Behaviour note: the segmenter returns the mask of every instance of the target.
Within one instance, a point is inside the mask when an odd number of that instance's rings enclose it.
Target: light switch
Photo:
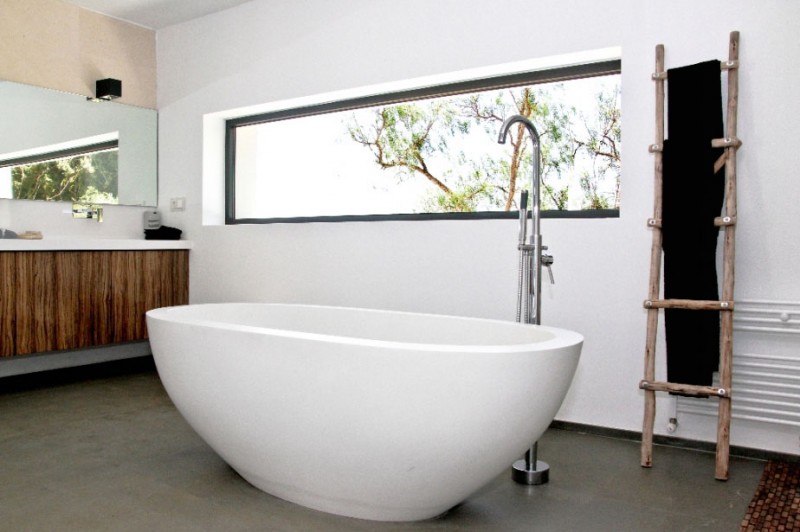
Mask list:
[[[185,211],[185,197],[176,197],[170,199],[170,211]]]

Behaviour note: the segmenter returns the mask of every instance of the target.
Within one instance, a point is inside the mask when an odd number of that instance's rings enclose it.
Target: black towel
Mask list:
[[[180,240],[182,232],[180,229],[161,225],[158,229],[145,229],[144,231],[146,240]]]
[[[664,298],[672,299],[719,300],[716,257],[718,230],[713,219],[719,216],[724,196],[724,173],[713,171],[714,163],[724,150],[711,147],[711,139],[723,137],[722,102],[719,60],[668,70],[668,139],[665,143],[663,155],[663,196],[662,229],[664,260]],[[720,324],[719,312],[678,309],[665,309],[665,320],[668,382],[711,386],[713,372],[718,369]]]

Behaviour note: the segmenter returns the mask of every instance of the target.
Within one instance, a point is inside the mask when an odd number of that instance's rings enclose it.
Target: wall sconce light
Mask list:
[[[96,96],[93,98],[87,98],[88,100],[97,101],[109,101],[115,98],[121,97],[122,92],[121,81],[113,78],[106,78],[108,79],[96,80]]]

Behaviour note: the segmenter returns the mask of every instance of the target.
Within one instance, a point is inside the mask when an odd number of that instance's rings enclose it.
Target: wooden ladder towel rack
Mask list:
[[[655,159],[654,216],[647,222],[652,231],[651,261],[648,298],[644,304],[647,311],[647,328],[644,376],[638,387],[644,391],[645,402],[641,454],[641,466],[652,467],[652,451],[657,391],[680,393],[708,397],[717,397],[719,401],[715,479],[728,480],[730,418],[731,420],[732,343],[734,299],[734,272],[736,209],[736,151],[742,145],[737,136],[738,74],[739,32],[734,31],[730,35],[728,62],[721,62],[721,68],[727,71],[727,104],[726,137],[712,140],[712,147],[724,148],[724,152],[715,166],[715,171],[725,167],[725,215],[716,218],[714,224],[724,231],[722,294],[719,301],[708,301],[677,299],[660,299],[660,281],[662,258],[662,203],[665,85],[667,73],[664,67],[664,45],[656,45],[656,70],[652,77],[656,85],[656,139],[649,149]],[[655,357],[659,310],[667,308],[720,311],[720,343],[719,386],[703,386],[657,381],[655,377]]]

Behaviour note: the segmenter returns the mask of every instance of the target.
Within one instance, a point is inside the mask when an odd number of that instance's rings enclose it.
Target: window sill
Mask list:
[[[226,219],[226,225],[289,223],[371,222],[390,221],[418,221],[441,220],[478,220],[515,219],[519,217],[518,211],[510,212],[484,212],[462,213],[430,213],[408,214],[362,215],[323,216],[307,217],[263,218]],[[542,210],[541,219],[585,219],[608,218],[619,218],[621,212],[617,209],[594,209],[592,210],[569,211],[563,210]]]

